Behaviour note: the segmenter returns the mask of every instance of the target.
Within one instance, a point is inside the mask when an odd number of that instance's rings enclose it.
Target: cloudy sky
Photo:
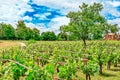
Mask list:
[[[24,20],[27,26],[32,28],[34,27],[38,28],[41,32],[48,31],[53,31],[57,33],[59,32],[59,26],[64,25],[69,23],[69,19],[67,17],[66,19],[66,14],[70,11],[75,11],[79,10],[78,6],[82,4],[84,2],[90,4],[92,4],[94,2],[98,2],[102,4],[103,4],[104,8],[101,13],[101,15],[102,15],[107,19],[109,23],[115,24],[117,23],[120,27],[120,0],[0,0],[0,22],[8,23],[13,25],[15,28],[18,20]]]

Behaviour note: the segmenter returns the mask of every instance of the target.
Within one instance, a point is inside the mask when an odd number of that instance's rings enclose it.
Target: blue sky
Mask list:
[[[118,24],[119,28],[120,26],[120,0],[0,0],[0,22],[9,23],[16,27],[17,21],[20,20],[24,20],[27,26],[32,28],[34,27],[38,28],[41,32],[48,31],[55,31],[53,32],[57,33],[59,32],[59,28],[61,25],[65,25],[69,23],[69,19],[67,17],[66,19],[66,14],[70,11],[76,11],[80,8],[77,7],[82,4],[84,2],[90,5],[94,2],[98,2],[102,4],[103,4],[104,8],[101,13],[101,15],[103,15],[109,23],[114,24]]]

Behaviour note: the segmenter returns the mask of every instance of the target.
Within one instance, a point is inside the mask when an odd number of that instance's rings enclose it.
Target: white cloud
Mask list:
[[[33,28],[35,27],[40,30],[40,33],[48,31],[52,31],[56,33],[57,34],[60,32],[59,29],[61,25],[67,25],[69,23],[69,19],[65,17],[57,17],[53,19],[52,19],[50,23],[48,25],[49,27],[48,28],[44,25],[46,24],[41,23],[36,25],[32,23],[26,23],[27,26]]]
[[[119,28],[120,26],[120,18],[115,18],[117,19],[109,20],[108,21],[109,23],[114,24],[118,24]]]
[[[26,16],[25,17],[24,15],[23,20],[27,20],[31,21],[32,19],[32,17]]]
[[[82,4],[84,2],[85,3],[92,4],[94,2],[101,2],[99,3],[103,4],[104,8],[102,11],[102,15],[105,15],[107,13],[111,13],[112,15],[117,17],[120,16],[120,12],[115,9],[117,8],[113,8],[120,5],[120,2],[116,1],[112,1],[108,0],[110,1],[104,0],[56,0],[58,1],[54,0],[34,0],[34,4],[35,3],[39,5],[42,5],[50,7],[56,9],[58,9],[62,12],[60,13],[66,14],[70,11],[76,11],[80,8],[78,6]],[[60,18],[56,18],[52,19],[52,21],[48,24],[53,27],[50,28],[50,30],[56,31],[54,30],[58,30],[60,25],[63,25],[64,21],[66,24],[68,20],[67,19],[63,19],[62,17]],[[113,21],[114,23],[115,21],[112,20],[112,21],[109,21],[112,22]],[[117,23],[118,21],[116,19]],[[120,24],[119,22],[118,24]]]
[[[49,12],[42,14],[34,14],[35,17],[37,17],[42,20],[47,19],[47,15],[48,16],[52,14]]]
[[[9,0],[0,0],[0,18],[1,18],[0,22],[11,23],[13,25],[15,25],[18,20],[22,20],[24,18],[22,17],[26,11],[32,11],[31,5],[30,7],[27,3],[28,0],[11,0],[13,1]]]
[[[115,1],[110,0],[112,1],[108,0],[56,0],[58,1],[54,0],[34,0],[34,4],[35,3],[39,5],[42,5],[50,7],[56,9],[58,9],[62,12],[60,13],[66,14],[70,11],[77,11],[79,9],[79,5],[81,5],[84,1],[84,3],[91,4],[95,2],[99,2],[99,3],[103,4],[104,8],[105,7],[102,13],[105,13],[109,11],[110,13],[114,13],[112,14],[116,16],[119,15],[120,15],[118,11],[114,9],[116,8],[113,7],[120,6],[120,1],[115,0]]]
[[[58,9],[64,14],[68,13],[70,11],[77,11],[79,9],[79,5],[83,4],[81,3],[83,2],[91,4],[91,3],[99,1],[97,0],[91,0],[93,1],[89,0],[56,0],[58,1],[54,0],[34,0],[34,4],[35,3],[39,5],[42,5],[50,7],[56,9]]]
[[[114,7],[120,6],[120,2],[116,1],[104,1],[104,9],[102,10],[102,14],[105,15],[107,13],[109,13],[116,17],[119,17],[120,16],[120,12]]]
[[[40,31],[40,33],[48,31],[50,31],[49,28],[46,28],[45,24],[41,23],[35,26],[37,26],[37,27]]]
[[[30,0],[23,0],[21,1],[27,2]]]
[[[65,25],[69,23],[69,18],[67,18],[63,16],[64,17],[57,17],[53,19],[52,19],[50,25],[54,25],[52,24],[51,23],[56,23],[56,25],[59,25],[59,27],[61,22],[61,25]]]
[[[113,0],[115,1],[111,0],[33,0],[34,3],[40,5],[46,6],[54,9],[56,9],[60,10],[61,13],[66,15],[69,11],[76,11],[80,8],[78,6],[82,4],[82,2],[86,3],[91,4],[94,2],[99,2],[103,4],[104,8],[102,11],[102,15],[106,15],[104,14],[109,13],[117,17],[119,17],[120,16],[120,12],[116,10],[116,8],[114,7],[120,6],[120,1],[118,0]],[[14,27],[15,25],[16,24],[18,20],[27,20],[31,21],[32,19],[32,17],[27,16],[23,16],[26,11],[32,12],[33,10],[29,4],[27,4],[29,0],[0,0],[0,22],[3,22],[12,24]],[[59,27],[62,25],[68,24],[69,20],[69,19],[63,16],[64,17],[58,17],[51,19],[51,22],[47,25],[51,27],[47,28],[46,27],[44,23],[42,24],[36,25],[33,23],[26,23],[27,26],[32,27],[37,27],[41,32],[48,31],[53,31],[57,33],[59,32]],[[47,13],[49,12],[42,14],[43,15],[39,14],[35,14],[34,16],[38,17],[43,20],[48,18],[45,16],[51,15],[51,13]],[[120,18],[119,18],[112,20],[108,20],[108,22],[112,23],[116,23],[120,25]],[[51,9],[48,11],[53,10]]]
[[[40,30],[40,33],[48,31],[50,31],[50,29],[46,28],[46,26],[42,23],[36,25],[32,23],[25,23],[27,27],[34,28],[38,28],[36,29]]]
[[[32,28],[36,27],[35,24],[31,23],[25,23],[27,27],[31,27]]]
[[[48,25],[52,27],[48,28],[49,30],[55,32],[57,35],[59,33],[59,29],[61,25],[67,25],[68,24],[70,20],[68,18],[64,17],[57,17],[53,19],[52,19],[50,23]]]
[[[120,6],[120,1],[116,1],[118,0],[114,1],[108,1],[109,4],[114,7]]]

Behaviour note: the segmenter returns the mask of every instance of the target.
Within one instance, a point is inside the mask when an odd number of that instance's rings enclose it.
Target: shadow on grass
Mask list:
[[[116,66],[119,67],[120,67],[120,65]]]
[[[120,71],[120,69],[109,69],[112,71]]]
[[[100,76],[108,77],[112,77],[116,76],[116,75],[108,73],[104,73],[99,75],[102,75]]]

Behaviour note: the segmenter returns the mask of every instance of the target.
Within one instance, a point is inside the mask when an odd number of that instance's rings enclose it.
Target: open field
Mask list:
[[[81,59],[82,57],[82,48],[83,50],[82,42],[80,41],[40,41],[32,43],[27,44],[29,42],[21,41],[0,41],[0,59],[3,61],[0,61],[0,80],[4,80],[2,79],[9,80],[16,80],[14,79],[23,80],[59,80],[57,79],[64,80],[85,80],[85,74],[83,74],[83,71],[81,67],[82,65]],[[89,53],[88,59],[88,63],[90,61],[95,61],[96,65],[99,60],[96,58],[97,54],[97,50],[99,54],[102,53],[106,54],[108,51],[108,50],[112,53],[118,53],[117,55],[119,55],[119,49],[120,43],[116,41],[109,42],[101,41],[88,41],[87,43],[88,45],[87,46],[86,53]],[[94,80],[120,80],[120,63],[118,63],[117,67],[114,67],[114,64],[111,60],[111,67],[108,71],[107,68],[107,62],[109,57],[110,59],[109,55],[103,55],[102,61],[103,60],[105,60],[103,64],[103,74],[100,75],[99,72],[95,72],[97,73],[93,76],[91,76],[91,79]],[[19,49],[21,48],[17,47],[19,42],[24,42],[28,45],[27,46],[25,49]],[[60,71],[56,71],[56,67],[58,70]],[[116,56],[119,57],[120,59],[120,56]],[[104,42],[105,44],[105,45],[103,44]],[[3,49],[6,48],[6,50]],[[114,58],[111,59],[114,60]],[[77,77],[75,76],[76,74],[77,76]]]

